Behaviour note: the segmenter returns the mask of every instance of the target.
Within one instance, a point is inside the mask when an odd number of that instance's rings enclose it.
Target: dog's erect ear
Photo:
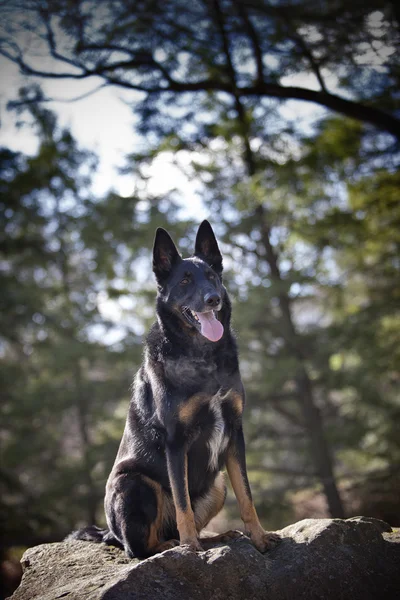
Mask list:
[[[219,274],[221,274],[223,269],[222,262],[222,258],[211,224],[206,220],[204,220],[199,227],[196,238],[195,249],[195,255],[203,259]]]
[[[168,277],[174,265],[178,263],[181,259],[177,249],[172,239],[166,230],[162,228],[157,228],[153,249],[153,271],[156,277],[158,283],[162,284]]]

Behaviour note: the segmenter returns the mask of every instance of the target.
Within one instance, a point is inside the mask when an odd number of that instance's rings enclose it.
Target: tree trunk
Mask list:
[[[311,453],[316,473],[322,484],[327,500],[331,517],[344,518],[344,510],[335,480],[333,462],[324,431],[321,413],[316,404],[311,381],[306,370],[305,359],[300,337],[295,328],[293,321],[289,295],[285,290],[276,254],[270,240],[270,229],[266,220],[266,212],[263,205],[259,205],[255,211],[260,223],[260,229],[272,280],[278,288],[278,298],[284,326],[284,337],[289,348],[298,363],[298,371],[296,377],[297,393],[309,438]],[[241,101],[240,92],[237,87],[235,69],[231,59],[229,39],[225,29],[223,17],[218,0],[214,0],[215,19],[221,36],[221,43],[226,59],[226,66],[235,94],[235,107],[239,129],[243,142],[243,149],[244,161],[249,177],[253,176],[257,170],[255,158],[249,142],[249,126],[245,110]],[[257,34],[247,22],[255,56],[259,54],[257,46]]]
[[[278,259],[270,240],[270,229],[266,222],[266,210],[261,204],[256,210],[257,216],[259,217],[262,240],[266,254],[266,259],[270,268],[271,278],[277,286],[279,291],[278,295],[280,308],[283,320],[284,329],[283,334],[289,349],[298,363],[298,369],[296,377],[296,381],[298,400],[301,407],[309,438],[311,453],[317,475],[321,482],[326,496],[331,516],[337,518],[344,518],[344,508],[337,487],[334,474],[333,462],[324,431],[321,413],[316,404],[312,384],[305,365],[305,356],[302,346],[301,339],[295,328],[293,320],[290,299],[284,287],[278,263]],[[246,147],[250,147],[247,142]]]
[[[299,374],[296,380],[297,385],[299,402],[301,406],[306,426],[308,432],[312,457],[317,474],[322,484],[331,516],[335,518],[345,518],[345,513],[336,483],[332,458],[324,431],[322,417],[319,408],[316,406],[311,381],[303,365],[300,365]]]

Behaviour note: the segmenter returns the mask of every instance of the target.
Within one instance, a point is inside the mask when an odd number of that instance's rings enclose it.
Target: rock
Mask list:
[[[193,553],[184,547],[177,547],[142,561],[128,559],[120,549],[90,542],[74,541],[42,545],[28,550],[22,560],[24,575],[20,586],[12,596],[12,600],[189,600],[393,600],[400,598],[400,536],[385,523],[371,518],[358,517],[350,519],[306,519],[279,531],[283,541],[266,555],[260,554],[245,537],[198,554]]]

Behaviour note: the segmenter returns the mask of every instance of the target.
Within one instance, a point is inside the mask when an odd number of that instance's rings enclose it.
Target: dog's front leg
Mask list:
[[[229,477],[236,497],[239,505],[241,517],[253,543],[260,552],[264,552],[274,546],[280,541],[280,537],[276,534],[265,531],[260,524],[256,510],[253,501],[247,474],[245,454],[245,444],[241,425],[240,428],[235,431],[227,452],[226,464]]]
[[[202,549],[197,537],[197,533],[189,493],[188,482],[187,453],[185,447],[172,442],[168,444],[166,450],[169,479],[172,491],[176,514],[177,527],[179,532],[181,545],[188,544],[193,551],[201,551]]]

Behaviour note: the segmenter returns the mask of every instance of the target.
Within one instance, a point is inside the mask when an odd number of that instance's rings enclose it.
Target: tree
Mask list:
[[[323,120],[310,138],[303,137],[301,152],[290,130],[271,136],[268,112],[247,105],[249,137],[243,137],[242,121],[233,119],[227,103],[208,100],[208,119],[215,119],[188,136],[183,121],[160,136],[160,145],[149,152],[150,159],[158,152],[175,152],[177,162],[189,167],[189,176],[203,183],[201,193],[225,243],[224,254],[230,257],[229,287],[235,299],[234,325],[239,335],[243,370],[249,398],[248,426],[252,440],[248,454],[251,467],[250,476],[261,484],[263,491],[272,486],[264,471],[272,473],[280,493],[326,481],[332,449],[337,456],[337,470],[350,512],[357,504],[348,496],[378,477],[381,486],[383,479],[389,491],[379,493],[393,495],[398,475],[392,459],[399,451],[390,431],[396,421],[398,397],[396,393],[397,370],[392,360],[398,323],[398,169],[398,158],[389,147],[385,155],[379,140],[363,130],[357,122],[338,119]],[[312,392],[310,406],[304,407],[304,376],[308,378]],[[321,435],[328,457],[328,469],[321,462]],[[249,170],[247,156],[255,162],[254,170]],[[317,421],[311,419],[307,410],[312,410]],[[307,436],[311,442],[308,448],[304,443]],[[147,159],[136,156],[136,162]]]
[[[43,78],[67,78],[82,79],[95,76],[102,78],[105,83],[141,92],[150,106],[159,99],[166,103],[170,97],[211,92],[222,92],[233,98],[264,98],[295,99],[314,103],[400,137],[400,125],[395,111],[397,106],[394,91],[398,85],[398,12],[394,3],[375,0],[353,2],[351,6],[341,0],[320,2],[315,1],[270,3],[264,0],[245,1],[239,0],[199,0],[188,5],[180,0],[131,2],[127,0],[117,3],[107,0],[73,3],[73,11],[69,0],[53,3],[39,0],[15,4],[11,2],[6,3],[4,33],[1,39],[0,52],[19,66],[22,73]],[[31,47],[45,45],[52,62],[47,69],[26,50],[27,35],[32,40]],[[285,78],[306,74],[312,83],[308,86],[287,85]],[[225,61],[228,43],[231,65]]]
[[[287,365],[288,371],[280,370],[270,386],[261,378],[258,397],[267,389],[269,398],[289,397],[289,410],[279,405],[276,410],[296,429],[308,433],[314,469],[328,498],[331,515],[344,515],[335,480],[330,447],[332,433],[322,423],[337,413],[330,393],[329,346],[322,353],[323,343],[331,339],[324,327],[303,331],[297,307],[318,308],[321,319],[324,314],[321,308],[323,274],[328,271],[324,245],[316,240],[309,250],[308,268],[299,265],[300,249],[307,239],[295,225],[306,221],[305,233],[318,222],[317,236],[323,231],[323,221],[312,213],[335,203],[332,187],[343,185],[347,194],[350,190],[346,177],[365,156],[368,145],[392,157],[399,132],[394,89],[398,74],[396,49],[398,43],[397,16],[394,3],[369,2],[352,4],[350,9],[343,2],[313,3],[220,2],[216,1],[183,5],[179,2],[97,3],[77,3],[73,14],[67,4],[29,3],[36,20],[28,29],[44,41],[57,68],[45,70],[24,54],[17,42],[4,40],[1,51],[28,75],[54,78],[99,76],[107,83],[141,93],[133,106],[140,118],[138,131],[154,142],[150,151],[134,157],[137,168],[163,150],[196,152],[205,158],[197,161],[196,176],[203,175],[209,194],[209,205],[220,216],[221,228],[247,268],[254,269],[262,283],[257,285],[237,274],[236,281],[245,281],[246,296],[260,306],[253,324],[264,323],[271,333],[257,331],[259,366]],[[307,100],[358,121],[346,121],[350,136],[333,122],[327,138],[312,134],[310,144],[319,141],[316,153],[305,147],[305,133],[294,120],[288,123],[282,118],[281,104],[271,98]],[[323,183],[311,169],[319,155],[328,157],[336,143],[328,144],[331,133],[354,145],[334,163],[341,177]],[[285,77],[309,74],[318,82],[319,90],[286,85]],[[11,14],[10,32],[25,26],[24,19]],[[35,104],[46,99],[36,92],[22,101]],[[367,178],[375,177],[374,158],[369,156]],[[163,218],[174,223],[174,216],[163,212]],[[340,210],[340,223],[346,220],[346,211]],[[269,306],[271,318],[266,320],[265,303]],[[328,173],[329,167],[326,161],[321,172]],[[299,298],[295,298],[296,285],[300,287]],[[331,76],[337,76],[332,89]]]
[[[107,295],[117,299],[124,294],[135,285],[130,263],[133,252],[142,245],[145,232],[133,219],[136,203],[132,198],[129,207],[124,207],[124,221],[118,218],[122,201],[111,195],[99,201],[91,196],[90,179],[96,164],[94,155],[80,149],[68,131],[60,129],[53,113],[32,105],[29,112],[39,137],[39,149],[34,156],[26,156],[3,149],[0,154],[1,179],[0,198],[1,219],[4,224],[0,238],[1,264],[1,366],[2,392],[0,437],[2,461],[1,474],[1,498],[2,543],[26,545],[59,538],[80,522],[97,522],[104,495],[104,483],[115,455],[123,422],[123,413],[118,413],[118,406],[128,403],[132,369],[140,357],[141,338],[132,327],[121,324],[112,336],[114,340],[103,344],[102,338],[114,327],[99,311],[99,297]]]

